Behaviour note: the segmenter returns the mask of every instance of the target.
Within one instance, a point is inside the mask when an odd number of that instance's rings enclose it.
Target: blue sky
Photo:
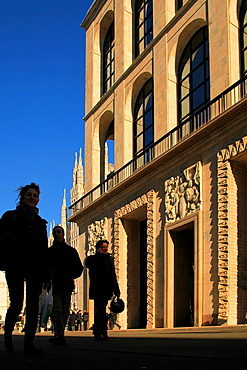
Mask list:
[[[15,189],[33,181],[41,186],[40,215],[49,222],[53,221],[60,222],[61,207],[63,196],[63,188],[67,189],[67,198],[69,206],[69,191],[72,185],[72,173],[74,165],[74,153],[84,146],[84,127],[82,118],[84,114],[85,40],[85,31],[80,25],[93,1],[89,0],[0,0],[0,7],[1,20],[0,25],[0,114],[1,119],[0,130],[0,167],[1,171],[0,192],[0,216],[8,209],[14,209],[16,205],[15,201],[17,196]]]

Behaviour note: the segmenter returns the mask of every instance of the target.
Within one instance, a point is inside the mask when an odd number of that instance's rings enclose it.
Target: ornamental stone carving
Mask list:
[[[188,215],[196,211],[200,210],[201,204],[201,162],[197,162],[196,164],[184,170],[182,174],[178,176],[171,178],[165,181],[165,222],[170,223],[183,218]]]
[[[119,279],[119,267],[120,229],[119,222],[122,217],[145,205],[146,205],[147,209],[147,321],[149,326],[152,327],[154,326],[154,308],[153,304],[154,300],[154,191],[152,190],[145,194],[126,205],[115,211],[114,218],[114,257],[116,273]]]
[[[217,156],[218,162],[218,177],[217,175],[218,183],[218,269],[219,281],[218,285],[219,295],[219,310],[218,317],[219,323],[228,321],[229,297],[229,225],[229,203],[230,199],[229,180],[230,163],[229,160],[247,149],[247,138],[246,136],[230,145],[226,148],[220,151]]]
[[[87,255],[95,254],[95,246],[98,240],[101,239],[107,239],[107,219],[106,217],[103,219],[98,221],[94,221],[91,225],[88,226],[88,248]]]

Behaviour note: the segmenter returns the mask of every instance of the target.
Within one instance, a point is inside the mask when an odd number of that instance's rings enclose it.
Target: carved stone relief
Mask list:
[[[154,308],[153,304],[154,300],[154,191],[152,190],[145,194],[126,205],[115,211],[114,218],[114,253],[116,273],[119,279],[119,259],[120,237],[120,228],[119,224],[122,217],[129,214],[140,207],[147,205],[147,322],[150,327],[153,327],[154,323]]]
[[[201,162],[197,162],[196,164],[184,170],[182,174],[178,176],[171,178],[165,181],[165,222],[170,223],[183,218],[188,215],[196,211],[200,210],[201,204]]]
[[[228,204],[230,196],[229,191],[229,170],[230,164],[229,160],[247,149],[247,137],[243,137],[242,139],[235,142],[219,152],[217,156],[218,162],[218,238],[218,267],[219,281],[218,285],[219,295],[219,310],[218,317],[219,321],[227,321],[228,317],[229,293],[229,259],[228,255],[229,249],[229,211]]]
[[[98,221],[94,221],[91,225],[88,226],[88,248],[87,255],[90,255],[95,254],[95,246],[98,240],[101,239],[107,239],[107,219],[106,217],[103,219]]]

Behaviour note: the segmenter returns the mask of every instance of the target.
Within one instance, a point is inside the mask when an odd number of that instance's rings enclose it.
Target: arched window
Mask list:
[[[105,170],[106,178],[107,176],[109,177],[114,170],[114,160],[115,162],[114,155],[114,121],[113,119],[109,126],[106,135],[106,142],[105,142],[107,146],[107,160],[105,166],[106,167]]]
[[[151,77],[144,85],[139,93],[135,104],[134,111],[134,156],[137,156],[145,152],[144,157],[144,162],[150,161],[150,154],[148,150],[152,145],[154,141],[154,135],[153,112],[153,81]]]
[[[135,57],[142,53],[142,52],[146,47],[153,39],[153,7],[152,0],[136,0],[135,5]]]
[[[199,112],[202,107],[210,100],[210,87],[209,64],[208,32],[208,31],[206,26],[195,33],[186,46],[179,63],[178,70],[178,123],[181,123],[193,115]],[[197,127],[207,118],[198,116],[198,122],[196,122]]]
[[[114,83],[115,61],[114,62],[115,54],[114,32],[114,22],[112,22],[108,30],[104,41],[103,50],[103,61],[102,65],[103,81],[103,93],[104,93],[110,89],[110,88]]]
[[[186,0],[175,0],[175,6],[176,12],[184,5],[185,1]]]
[[[99,135],[100,149],[99,153],[100,159],[100,182],[104,181],[114,169],[114,118],[112,110],[106,110],[101,117],[99,121]]]
[[[240,10],[240,16],[239,20],[240,26],[240,39],[241,57],[241,75],[244,76],[247,74],[247,0],[243,0]]]

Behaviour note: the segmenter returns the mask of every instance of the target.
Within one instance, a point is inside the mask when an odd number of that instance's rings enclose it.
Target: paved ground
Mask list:
[[[110,338],[108,342],[93,341],[91,331],[83,332],[66,332],[67,340],[67,345],[58,347],[52,345],[48,343],[49,334],[37,334],[35,341],[36,346],[43,348],[44,352],[40,355],[25,355],[22,350],[23,340],[23,334],[15,333],[14,338],[15,351],[11,353],[6,352],[3,345],[3,333],[0,334],[0,370],[42,370],[80,370],[94,370],[99,369],[120,370],[125,369],[129,370],[172,369],[179,369],[183,370],[192,369],[217,369],[226,370],[239,368],[243,369],[247,367],[247,326],[242,325],[235,327],[214,327],[181,329],[131,330],[109,331]]]

